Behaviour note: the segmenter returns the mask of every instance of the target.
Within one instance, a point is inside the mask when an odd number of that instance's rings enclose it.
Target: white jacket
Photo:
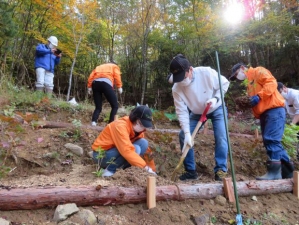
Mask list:
[[[189,119],[189,113],[188,108],[195,114],[202,114],[205,108],[205,103],[210,99],[216,97],[219,99],[215,107],[209,110],[208,113],[212,112],[219,107],[222,103],[219,82],[218,77],[218,73],[213,69],[209,67],[197,67],[193,69],[193,80],[191,84],[187,86],[181,86],[180,83],[175,83],[172,88],[172,92],[177,116],[180,123],[181,129],[185,132],[190,132]],[[225,77],[221,75],[221,83],[222,87],[223,95],[227,92],[229,85],[229,81]]]
[[[299,114],[299,91],[295,89],[289,88],[288,87],[288,92],[286,97],[285,98],[285,106],[287,110],[287,111],[291,118],[292,118],[296,115]]]

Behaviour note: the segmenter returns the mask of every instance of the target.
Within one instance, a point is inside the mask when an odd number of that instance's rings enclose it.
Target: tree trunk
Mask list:
[[[123,204],[141,203],[146,201],[146,187],[132,187],[128,188],[112,186],[113,187],[104,187],[100,186],[85,186],[65,187],[61,186],[51,187],[12,188],[2,186],[0,190],[0,210],[12,210],[35,209],[50,207],[55,207],[60,204],[74,203],[78,206],[112,205]],[[210,184],[197,184],[193,185],[181,184],[166,186],[158,186],[156,189],[156,201],[174,200],[195,199],[209,199],[214,198],[218,195],[223,195],[223,184],[212,183]],[[261,195],[278,193],[291,192],[293,188],[293,179],[283,179],[285,180],[265,181],[254,181],[237,182],[237,191],[239,196]]]

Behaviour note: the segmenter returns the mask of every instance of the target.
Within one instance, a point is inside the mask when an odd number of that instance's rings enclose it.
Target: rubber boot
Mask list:
[[[294,164],[293,162],[282,162],[281,165],[282,179],[286,179],[293,178]]]
[[[46,94],[49,99],[50,97],[51,99],[52,95],[53,90],[51,89],[47,89],[46,87]]]
[[[264,175],[260,177],[256,177],[256,180],[275,180],[280,179],[282,178],[281,171],[281,161],[279,160],[268,160],[267,163],[267,173]]]
[[[43,92],[44,88],[42,87],[36,87],[36,91]]]
[[[43,97],[44,93],[44,88],[42,87],[36,87],[37,98],[38,97],[40,99]]]

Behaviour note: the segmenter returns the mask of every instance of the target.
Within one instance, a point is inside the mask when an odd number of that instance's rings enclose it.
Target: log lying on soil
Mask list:
[[[146,202],[146,188],[138,187],[133,187],[127,188],[114,186],[110,187],[92,186],[83,186],[65,187],[63,186],[47,187],[13,188],[0,186],[0,210],[19,210],[28,209],[53,208],[60,204],[74,203],[78,206],[114,205],[121,204],[139,203]],[[174,200],[195,199],[209,199],[214,198],[218,195],[223,195],[223,185],[219,183],[211,183],[207,184],[197,184],[193,185],[181,184],[166,186],[156,186],[156,201]],[[242,196],[261,195],[279,193],[291,192],[293,188],[293,179],[283,179],[285,180],[265,181],[253,181],[237,182],[238,195]]]
[[[34,124],[35,127],[42,128],[77,128],[76,126],[71,123],[56,122],[50,121],[35,121]],[[163,133],[178,133],[181,131],[178,129],[147,129],[147,132],[151,132],[152,133],[156,132]],[[97,126],[83,125],[82,124],[81,128],[97,130],[98,131],[102,131],[104,127]],[[228,134],[232,136],[251,137],[255,137],[255,135],[246,134],[234,133],[230,133]],[[213,131],[210,130],[206,133],[210,134],[213,134]],[[203,132],[203,130],[200,130],[199,133]]]

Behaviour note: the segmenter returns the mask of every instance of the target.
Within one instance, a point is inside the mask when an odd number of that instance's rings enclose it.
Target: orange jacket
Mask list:
[[[114,82],[117,88],[121,88],[122,86],[120,67],[113,63],[107,63],[96,67],[91,73],[89,76],[88,80],[88,84],[87,87],[90,88],[92,87],[92,81],[98,78],[107,78],[112,81],[112,86],[114,86]]]
[[[92,148],[95,152],[100,146],[104,150],[108,150],[114,147],[116,147],[121,155],[127,160],[130,165],[138,167],[143,168],[147,165],[155,171],[155,165],[154,161],[151,156],[151,151],[149,147],[144,155],[144,159],[139,155],[135,151],[135,149],[132,143],[141,138],[144,138],[144,132],[140,133],[139,135],[135,137],[135,133],[133,129],[133,125],[130,120],[128,116],[125,116],[108,124],[99,135],[94,142]]]
[[[246,73],[248,80],[247,92],[249,96],[259,95],[260,101],[256,106],[252,108],[254,116],[259,119],[262,113],[269,109],[280,107],[284,107],[284,98],[280,94],[277,89],[277,82],[275,78],[270,71],[262,67],[258,67],[254,68],[250,67]]]

